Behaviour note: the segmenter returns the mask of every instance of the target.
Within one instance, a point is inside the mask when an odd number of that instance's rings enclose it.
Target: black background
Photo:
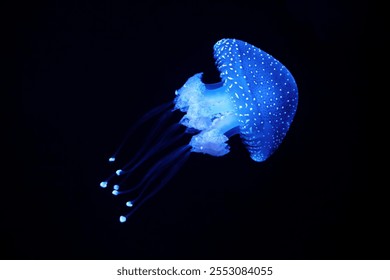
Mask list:
[[[139,3],[124,0],[70,1],[57,1],[21,3],[8,8],[11,16],[5,19],[3,37],[6,44],[4,82],[6,94],[2,104],[3,142],[3,180],[1,196],[1,258],[12,259],[367,259],[389,258],[384,230],[372,206],[371,186],[361,182],[367,182],[365,154],[363,97],[368,86],[363,74],[368,55],[363,43],[367,34],[368,6],[362,3],[349,4],[337,0],[299,1],[216,1],[204,3],[195,1],[167,2],[143,1]],[[204,82],[217,82],[219,74],[215,68],[212,50],[213,44],[221,38],[237,38],[248,42],[271,54],[285,65],[294,76],[299,88],[299,103],[296,117],[284,142],[274,155],[264,163],[256,163],[251,160],[237,137],[231,139],[231,152],[221,159],[195,153],[166,187],[142,207],[123,225],[117,219],[125,210],[122,197],[115,197],[97,185],[112,171],[106,161],[131,125],[146,111],[174,98],[174,93],[193,73],[204,72]],[[136,147],[143,142],[141,135],[132,139],[130,145]]]

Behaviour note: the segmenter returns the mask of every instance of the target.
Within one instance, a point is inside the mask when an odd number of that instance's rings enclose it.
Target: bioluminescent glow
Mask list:
[[[157,192],[168,182],[188,158],[191,152],[201,153],[219,157],[228,153],[230,148],[227,142],[231,136],[239,134],[252,159],[257,162],[262,162],[272,155],[282,142],[294,118],[298,103],[298,90],[294,78],[284,65],[267,53],[252,45],[236,39],[223,39],[214,44],[214,55],[221,79],[220,83],[212,84],[204,84],[201,79],[202,73],[196,74],[187,80],[183,87],[176,91],[176,97],[174,103],[164,104],[152,110],[139,120],[132,130],[134,130],[151,118],[158,117],[157,123],[145,141],[144,145],[130,161],[106,180],[99,185],[104,188],[111,185],[113,189],[112,194],[117,195],[127,193],[133,198],[125,204],[132,209],[125,215],[120,217],[120,221],[124,222],[136,209]],[[190,143],[178,147],[156,161],[150,169],[137,184],[126,187],[127,179],[141,166],[147,161],[163,150],[173,146],[184,134],[179,131],[180,125],[187,127],[186,133],[193,134]],[[162,132],[161,126],[175,110],[179,110],[185,114],[178,124],[174,124]],[[125,141],[113,156],[109,157],[109,162],[114,162]]]

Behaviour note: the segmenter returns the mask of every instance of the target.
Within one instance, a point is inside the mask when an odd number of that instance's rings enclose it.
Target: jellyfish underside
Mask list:
[[[232,102],[227,92],[226,87],[222,81],[214,84],[204,84],[201,80],[202,74],[200,73],[190,78],[180,90],[176,91],[175,108],[187,113],[180,122],[184,126],[199,131],[199,133],[193,136],[190,142],[191,151],[216,156],[222,156],[228,153],[230,149],[227,142],[231,136],[240,133],[240,124],[238,120],[235,106]]]

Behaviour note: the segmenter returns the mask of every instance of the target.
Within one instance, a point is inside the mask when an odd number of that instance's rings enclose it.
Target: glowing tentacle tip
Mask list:
[[[118,174],[116,175],[119,176],[124,172],[120,169],[119,169],[114,173]]]
[[[114,195],[118,195],[119,194],[118,190],[113,190],[112,193]]]
[[[120,186],[119,188],[119,184],[118,186],[117,184],[113,186],[114,191],[115,190],[119,190]]]
[[[120,218],[119,219],[121,223],[123,223],[128,219],[124,216],[120,216]]]
[[[110,157],[108,161],[110,162],[114,162],[115,161],[115,157]]]
[[[127,203],[126,201],[126,206],[128,207],[132,207],[134,205],[132,201],[128,201]]]
[[[100,183],[100,187],[105,188],[107,187],[107,181],[104,181]]]

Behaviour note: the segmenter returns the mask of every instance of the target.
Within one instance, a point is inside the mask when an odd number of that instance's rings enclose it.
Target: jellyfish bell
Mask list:
[[[229,152],[228,137],[238,133],[253,160],[259,162],[265,161],[276,150],[283,140],[293,120],[297,108],[298,98],[297,86],[293,77],[286,67],[273,57],[260,49],[240,40],[232,39],[223,39],[214,44],[214,54],[222,82],[210,86],[201,82],[202,73],[197,74],[190,78],[180,90],[176,91],[175,108],[179,109],[186,114],[181,121],[182,125],[197,129],[201,132],[193,137],[190,143],[193,152],[198,152],[218,156],[222,156]]]
[[[183,86],[175,92],[176,96],[173,103],[164,104],[150,111],[134,125],[133,130],[151,118],[157,117],[156,125],[147,138],[144,145],[132,159],[126,165],[115,172],[106,180],[99,184],[103,189],[112,184],[114,195],[127,193],[135,197],[125,204],[133,209],[125,215],[120,217],[120,222],[125,222],[129,216],[147,200],[160,190],[173,176],[188,158],[191,152],[196,152],[218,157],[228,154],[230,149],[228,143],[229,137],[239,134],[253,161],[263,162],[275,152],[285,137],[294,118],[298,103],[298,91],[296,83],[292,75],[283,64],[267,53],[256,47],[243,41],[235,39],[223,39],[214,44],[214,56],[221,78],[221,82],[213,84],[206,84],[202,82],[202,73],[194,74]],[[137,184],[126,188],[126,181],[135,171],[158,153],[170,147],[177,145],[178,139],[183,138],[183,133],[178,129],[182,126],[187,127],[187,132],[193,135],[189,143],[172,149],[153,164],[143,178]],[[174,124],[165,130],[161,129],[162,125],[175,110],[185,113],[178,124]],[[115,154],[109,158],[109,162],[114,163],[118,154],[125,141],[120,146]],[[122,178],[118,184],[118,178]]]

